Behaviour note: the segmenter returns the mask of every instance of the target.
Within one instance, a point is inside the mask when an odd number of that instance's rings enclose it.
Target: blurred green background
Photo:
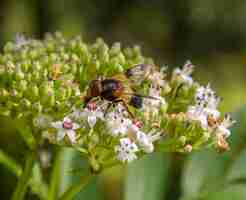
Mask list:
[[[157,154],[143,159],[130,165],[128,169],[116,168],[107,172],[97,180],[93,182],[76,199],[139,200],[147,200],[206,199],[246,199],[246,188],[245,184],[246,172],[246,163],[243,158],[245,154],[243,150],[245,138],[243,123],[245,112],[242,108],[246,100],[246,25],[246,1],[238,0],[226,0],[222,1],[206,0],[155,0],[151,1],[141,0],[72,0],[68,1],[62,0],[0,0],[0,42],[1,50],[6,41],[13,39],[17,33],[24,33],[28,36],[42,39],[45,33],[59,30],[67,36],[82,34],[85,41],[94,41],[97,37],[101,37],[109,44],[120,41],[123,47],[129,45],[137,44],[141,46],[145,55],[152,57],[160,65],[167,65],[171,68],[182,65],[189,58],[197,67],[194,75],[197,80],[205,84],[209,81],[213,87],[223,99],[221,106],[221,110],[234,112],[239,122],[233,130],[232,145],[236,149],[224,155],[207,152],[199,152],[188,156],[172,154]],[[22,164],[25,149],[21,139],[8,128],[8,123],[1,118],[0,129],[0,148],[3,149]],[[61,178],[64,184],[76,180],[76,175],[67,171],[71,168],[83,167],[83,161],[80,162],[77,154],[66,149],[62,158],[64,169],[61,173]],[[16,177],[0,165],[0,199],[8,199],[16,183]],[[240,184],[233,184],[220,190],[216,186],[221,184],[215,182],[226,178],[236,177],[235,182]],[[34,195],[30,194],[26,199],[39,199]],[[206,190],[210,191],[211,195],[206,195]]]

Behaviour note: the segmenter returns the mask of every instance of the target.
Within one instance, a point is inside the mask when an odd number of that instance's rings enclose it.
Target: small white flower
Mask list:
[[[129,162],[128,163],[136,159],[137,159],[136,151],[137,153],[139,150],[136,144],[133,142],[128,138],[123,138],[121,139],[120,140],[120,144],[115,147],[115,151],[117,154],[117,159],[125,163],[125,162]]]
[[[193,71],[194,67],[190,61],[187,61],[182,68],[183,69],[177,68],[173,71],[173,78],[176,79],[177,79],[189,85],[192,85],[193,84],[193,80],[191,76],[191,75]]]
[[[220,98],[216,96],[215,92],[211,89],[209,83],[206,87],[202,86],[197,89],[195,96],[196,103],[200,105],[201,106],[206,107],[213,110],[217,110],[216,109],[220,101]]]
[[[66,117],[62,120],[64,121],[59,121],[51,123],[52,127],[56,128],[57,130],[57,139],[58,141],[62,140],[67,134],[67,136],[71,143],[75,143],[76,141],[76,134],[74,130],[80,128],[80,125],[76,123],[73,123],[71,119],[67,117]]]
[[[132,121],[130,119],[120,116],[113,112],[111,113],[110,113],[106,120],[106,124],[110,132],[111,135],[115,137],[121,136],[125,136],[126,135],[130,125],[132,124]]]
[[[155,132],[146,134],[145,133],[141,131],[137,131],[136,134],[136,141],[139,145],[144,151],[146,153],[150,153],[154,151],[154,147],[153,142],[160,139],[161,138],[161,134],[159,133],[153,133]]]
[[[29,43],[30,41],[30,40],[26,38],[23,34],[16,34],[15,39],[15,49],[18,50],[24,46],[25,45]]]
[[[147,134],[141,131],[137,126],[133,124],[129,129],[128,134],[143,150],[146,153],[150,153],[154,151],[154,147],[153,143],[161,138],[161,133],[151,132]]]
[[[228,137],[232,134],[231,133],[229,129],[229,127],[230,127],[237,121],[232,120],[231,116],[228,114],[226,115],[225,116],[223,120],[216,128],[216,134],[221,135],[222,135],[227,138]]]
[[[198,121],[200,122],[203,129],[207,129],[208,128],[207,115],[203,108],[198,106],[189,106],[187,111],[186,114],[188,119],[194,121]]]
[[[101,107],[98,107],[94,109],[85,108],[81,113],[81,117],[86,118],[88,123],[91,128],[93,128],[94,127],[96,123],[98,118],[102,120],[104,119],[104,114],[100,108]]]

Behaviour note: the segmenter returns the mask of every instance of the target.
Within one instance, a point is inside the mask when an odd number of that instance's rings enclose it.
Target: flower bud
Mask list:
[[[30,99],[33,101],[37,100],[39,96],[39,87],[38,89],[37,85],[31,85],[28,90],[30,91],[28,91],[30,94]]]
[[[20,66],[22,71],[24,72],[28,72],[28,71],[30,67],[30,65],[28,61],[25,61],[21,63]]]
[[[32,59],[36,59],[38,56],[38,51],[34,49],[30,51],[29,54],[30,58]]]
[[[72,54],[71,56],[71,60],[75,62],[79,62],[80,60],[80,59],[76,54]]]
[[[125,58],[124,54],[123,53],[119,53],[117,56],[118,62],[122,65],[124,65],[126,61]]]
[[[118,42],[116,42],[116,44],[115,42],[109,51],[109,53],[111,57],[115,56],[121,52],[121,44]]]
[[[178,140],[180,141],[182,146],[184,146],[185,145],[187,140],[186,136],[180,136]]]
[[[4,49],[4,53],[11,53],[15,48],[15,47],[14,43],[10,42],[9,42],[4,46],[3,51]]]
[[[11,96],[12,97],[16,100],[20,100],[18,99],[22,98],[22,94],[23,96],[22,92],[19,91],[19,92],[15,89],[13,89],[10,94]]]
[[[40,102],[36,102],[32,104],[32,110],[33,110],[38,113],[41,113],[42,109],[42,106]]]
[[[28,99],[24,98],[22,100],[21,98],[20,104],[21,102],[21,106],[22,106],[24,110],[29,110],[27,109],[31,108],[32,104],[31,103]]]
[[[23,91],[23,92],[27,89],[28,83],[26,80],[22,80],[19,82],[18,89],[19,91]]]
[[[43,82],[40,87],[39,89],[40,91],[40,96],[46,96],[53,92],[53,82]]]
[[[6,89],[2,88],[0,88],[0,102],[4,102],[8,99],[9,95],[9,93]]]

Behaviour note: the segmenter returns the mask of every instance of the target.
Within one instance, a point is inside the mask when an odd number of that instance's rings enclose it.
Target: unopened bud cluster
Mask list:
[[[143,57],[139,47],[127,48],[122,49],[120,43],[115,43],[110,47],[100,38],[95,43],[89,44],[84,42],[81,37],[66,39],[59,33],[52,35],[47,35],[44,40],[27,39],[22,36],[18,36],[15,41],[7,43],[0,57],[0,114],[14,119],[23,118],[28,121],[35,138],[40,141],[47,137],[51,143],[70,146],[87,156],[94,172],[118,162],[126,163],[141,157],[146,154],[156,151],[190,152],[208,145],[213,146],[219,150],[228,150],[229,146],[226,140],[230,135],[229,128],[234,122],[228,114],[222,115],[218,109],[220,99],[211,88],[209,84],[205,86],[199,85],[191,76],[194,67],[190,61],[186,62],[183,67],[174,69],[172,73],[168,73],[165,67],[158,70],[151,59]],[[153,70],[139,86],[135,87],[138,93],[154,98],[143,98],[143,106],[139,109],[128,107],[136,118],[132,120],[122,103],[111,105],[112,103],[101,98],[97,98],[85,105],[83,100],[90,81],[99,77],[108,77],[123,72],[130,67],[142,63],[154,65]]]

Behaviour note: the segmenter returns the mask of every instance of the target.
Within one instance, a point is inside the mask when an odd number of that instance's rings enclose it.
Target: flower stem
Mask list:
[[[51,176],[50,181],[48,195],[47,200],[50,200],[57,199],[57,193],[60,181],[60,164],[61,156],[61,152],[59,148],[57,148],[56,151],[56,157],[54,162]]]
[[[68,191],[65,191],[59,199],[60,200],[72,200],[76,194],[80,192],[89,182],[91,178],[95,176],[95,175],[91,173],[85,176],[82,176],[79,183],[75,185],[73,185],[66,190]]]
[[[24,199],[24,198],[28,184],[29,179],[31,178],[32,170],[34,163],[36,155],[36,153],[37,152],[33,151],[28,156],[26,160],[24,170],[18,181],[16,188],[12,196],[11,200],[20,200]]]

